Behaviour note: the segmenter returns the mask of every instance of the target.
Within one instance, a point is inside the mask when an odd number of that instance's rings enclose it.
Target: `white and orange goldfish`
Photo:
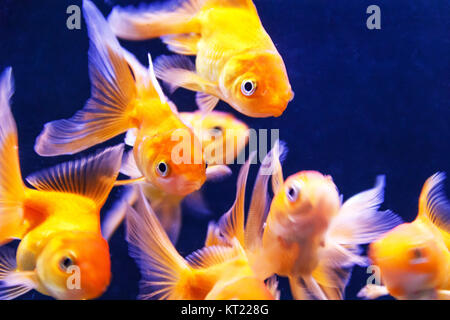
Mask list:
[[[385,295],[391,295],[397,299],[429,299],[450,300],[450,203],[443,191],[443,182],[445,175],[439,172],[428,179],[424,185],[419,200],[419,206],[417,218],[412,223],[405,223],[395,228],[378,240],[370,245],[369,254],[372,261],[379,269],[381,276],[381,280],[384,284],[369,284],[362,289],[357,296],[372,299]]]
[[[195,252],[185,259],[179,254],[167,236],[141,190],[139,190],[137,202],[135,206],[136,210],[128,206],[126,215],[127,223],[127,240],[130,245],[130,253],[136,260],[141,270],[140,299],[149,299],[153,298],[175,300],[222,300],[229,299],[262,300],[275,299],[278,295],[276,288],[277,283],[272,281],[267,285],[261,280],[255,277],[246,255],[239,242],[232,240],[232,245],[228,247],[218,246],[212,246],[204,248]]]
[[[233,238],[237,238],[246,250],[253,269],[260,279],[265,279],[275,274],[289,278],[293,295],[297,299],[313,298],[326,299],[341,299],[350,274],[349,270],[354,264],[365,265],[368,261],[360,256],[358,245],[369,243],[399,223],[400,219],[389,211],[377,211],[383,200],[384,177],[380,176],[375,187],[351,198],[342,204],[337,188],[330,177],[315,171],[303,171],[293,175],[284,181],[280,159],[283,148],[276,145],[263,162],[255,184],[246,224],[244,229],[244,205],[246,181],[248,172],[248,166],[243,166],[238,183],[238,195],[233,208],[222,217],[218,225],[211,224],[206,244],[223,244]],[[274,197],[268,210],[268,172],[272,173],[272,186]]]
[[[107,241],[102,237],[100,227],[100,211],[112,188],[119,172],[123,150],[123,145],[107,149],[91,157],[62,164],[51,169],[45,170],[32,175],[26,179],[35,189],[27,187],[22,180],[19,162],[16,125],[10,109],[9,100],[13,93],[12,72],[9,67],[0,78],[0,242],[4,244],[15,239],[21,239],[16,254],[4,247],[0,249],[0,299],[13,299],[33,289],[58,299],[91,299],[100,296],[108,287],[111,277],[109,247]],[[70,282],[76,271],[79,282]]]
[[[243,114],[253,117],[261,117],[280,116],[294,96],[289,81],[284,63],[274,44],[262,25],[255,6],[251,0],[184,0],[178,6],[150,7],[146,9],[114,8],[108,19],[111,26],[116,35],[124,39],[137,40],[161,37],[170,50],[182,55],[196,55],[195,67],[187,56],[162,56],[155,63],[156,76],[169,84],[172,90],[181,87],[197,92],[197,103],[203,111],[211,111],[221,99]]]

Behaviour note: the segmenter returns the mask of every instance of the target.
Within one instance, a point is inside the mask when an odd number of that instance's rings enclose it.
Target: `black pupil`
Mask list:
[[[213,130],[218,132],[221,133],[223,131],[222,128],[223,127],[217,126],[216,126],[212,128]]]
[[[248,81],[244,84],[244,87],[247,92],[251,92],[253,88],[253,86],[252,82]]]
[[[414,257],[415,259],[419,259],[422,258],[422,251],[419,249],[415,249],[414,252]]]
[[[288,194],[291,199],[293,199],[295,197],[295,193],[296,193],[295,189],[291,187],[290,189],[289,187]]]
[[[160,172],[165,173],[167,169],[167,167],[165,163],[161,162],[160,164],[159,162],[158,168]]]
[[[72,265],[73,263],[72,259],[68,257],[65,257],[61,262],[62,267],[66,269]]]

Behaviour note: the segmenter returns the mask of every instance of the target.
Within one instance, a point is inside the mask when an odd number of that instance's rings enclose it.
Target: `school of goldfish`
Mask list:
[[[108,289],[112,275],[108,241],[120,224],[124,223],[130,256],[134,257],[141,272],[140,299],[221,299],[267,300],[279,299],[278,276],[287,278],[294,299],[343,299],[353,267],[375,265],[381,271],[381,283],[363,285],[358,296],[369,300],[388,294],[397,299],[450,299],[450,203],[443,190],[444,173],[436,173],[426,181],[420,194],[417,219],[406,224],[393,212],[379,209],[384,200],[385,176],[377,176],[374,187],[344,200],[331,176],[315,171],[300,171],[285,178],[282,165],[288,149],[283,142],[277,141],[261,162],[246,214],[245,209],[247,178],[256,153],[251,153],[239,173],[234,204],[217,222],[210,222],[203,247],[184,258],[175,248],[182,224],[182,201],[199,211],[209,211],[201,190],[206,181],[218,181],[232,172],[226,164],[244,151],[249,139],[249,129],[244,122],[225,112],[213,110],[220,100],[248,117],[279,117],[294,97],[283,60],[261,22],[252,0],[184,0],[175,5],[133,8],[114,8],[107,20],[90,0],[83,0],[83,12],[89,35],[88,64],[92,96],[72,117],[47,123],[36,140],[35,151],[42,156],[71,155],[126,133],[124,143],[98,151],[94,155],[64,163],[22,179],[20,165],[17,127],[10,108],[14,89],[12,68],[5,69],[0,78],[0,244],[20,240],[16,251],[5,245],[0,250],[0,299],[13,299],[33,290],[57,299],[95,299]],[[133,40],[160,38],[176,55],[158,57],[153,64],[150,53],[147,67],[120,45],[118,38]],[[157,79],[167,84],[171,93],[178,88],[196,91],[197,112],[180,112],[164,93]],[[123,187],[126,191],[101,220],[100,212],[114,187]],[[128,179],[118,179],[120,172]],[[365,256],[363,245],[369,245]],[[188,56],[195,56],[195,63]]]

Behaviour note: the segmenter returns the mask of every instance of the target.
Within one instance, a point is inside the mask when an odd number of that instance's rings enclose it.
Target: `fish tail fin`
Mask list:
[[[135,205],[136,210],[128,205],[126,214],[127,230],[127,240],[130,246],[130,255],[135,258],[140,268],[142,277],[140,285],[140,298],[145,299],[150,299],[154,298],[163,299],[176,299],[180,297],[178,293],[178,287],[189,273],[191,268],[186,260],[180,256],[168,237],[149,204],[145,198],[139,185],[138,190],[137,201]]]
[[[222,236],[229,242],[235,238],[239,241],[242,246],[245,247],[245,196],[247,180],[250,166],[256,153],[252,152],[245,164],[242,166],[238,176],[236,198],[233,205],[220,219],[218,223],[218,227]]]
[[[78,111],[72,118],[53,121],[46,124],[43,130],[36,140],[35,151],[42,156],[51,156],[65,154],[73,154],[105,141],[130,129],[133,125],[132,113],[135,107],[134,101],[137,95],[136,85],[132,73],[119,44],[102,15],[91,1],[85,0],[83,4],[84,16],[86,20],[90,42],[89,51],[89,70],[91,85],[91,96],[82,110]]]
[[[419,200],[419,217],[428,219],[438,228],[450,234],[450,202],[444,192],[444,187],[445,173],[436,173],[427,180],[424,185]]]
[[[402,219],[390,210],[383,211],[379,211],[379,207],[383,203],[384,199],[385,176],[381,175],[377,177],[375,186],[371,189],[362,192],[348,199],[342,206],[338,214],[332,222],[327,235],[329,241],[342,245],[355,246],[372,242],[376,240],[383,234],[389,231],[396,226],[402,223]]]
[[[0,243],[4,243],[14,238],[18,238],[22,236],[20,231],[23,220],[23,201],[25,197],[25,189],[20,170],[18,150],[18,141],[16,124],[10,109],[10,99],[14,92],[14,88],[12,74],[12,68],[8,67],[0,77],[0,174]]]
[[[115,7],[109,16],[108,21],[113,31],[118,37],[130,40],[140,40],[160,37],[167,35],[181,34],[200,33],[200,28],[199,24],[195,18],[202,8],[203,4],[206,0],[185,0],[181,1],[173,1],[167,4],[159,5],[151,5],[146,7],[134,8],[129,7],[125,8]]]

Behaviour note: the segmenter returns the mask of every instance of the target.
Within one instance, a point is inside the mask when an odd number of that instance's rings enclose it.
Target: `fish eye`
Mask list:
[[[223,132],[223,128],[220,126],[215,126],[211,128],[210,131],[212,131],[214,133],[222,134]]]
[[[65,271],[71,266],[75,264],[74,259],[69,256],[65,256],[60,259],[59,266],[61,270]]]
[[[290,203],[291,202],[295,202],[298,198],[300,189],[299,186],[292,184],[286,188],[286,196]]]
[[[169,168],[167,163],[164,161],[160,161],[162,162],[159,162],[156,168],[157,174],[162,177],[166,177],[167,176],[169,172]]]
[[[410,263],[413,264],[419,264],[428,262],[428,259],[426,255],[425,249],[421,247],[419,247],[411,249],[410,257],[411,255]]]
[[[248,96],[252,96],[256,89],[256,82],[255,82],[251,80],[244,80],[241,84],[241,91],[243,95]]]

